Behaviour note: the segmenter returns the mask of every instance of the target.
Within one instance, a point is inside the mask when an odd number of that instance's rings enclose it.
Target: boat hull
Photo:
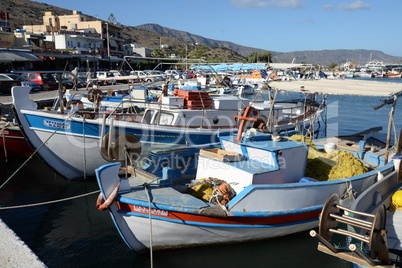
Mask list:
[[[337,193],[341,196],[347,194],[350,186],[357,192],[361,193],[376,181],[378,172],[388,174],[393,168],[394,164],[390,163],[378,169],[349,179],[321,182],[308,182],[280,184],[256,185],[249,186],[230,201],[227,205],[228,214],[224,215],[209,214],[203,209],[209,205],[187,195],[177,193],[169,187],[154,187],[141,188],[140,183],[134,183],[139,187],[131,188],[131,192],[121,191],[110,209],[110,213],[119,232],[123,239],[131,249],[140,252],[152,248],[152,250],[185,247],[202,246],[214,244],[234,243],[272,238],[309,230],[317,226],[320,212],[329,194]],[[116,176],[119,164],[108,164],[97,169],[97,177],[104,199],[108,197],[110,192],[121,180]],[[152,202],[148,200],[147,196],[152,196]],[[133,180],[129,184],[133,186]]]
[[[311,229],[317,226],[319,210],[315,211],[313,219],[285,224],[276,224],[272,225],[268,224],[263,225],[243,224],[220,224],[220,227],[212,223],[187,222],[183,223],[166,221],[154,216],[150,219],[147,217],[126,215],[121,213],[117,214],[112,210],[115,216],[115,223],[125,241],[129,247],[138,252],[146,250],[152,247],[153,250],[157,250],[221,244],[236,243],[260,240],[283,236]],[[150,241],[150,224],[152,224],[152,241]],[[250,219],[244,218],[245,223]],[[143,208],[145,212],[147,208]]]
[[[3,159],[13,157],[27,157],[33,154],[33,151],[26,140],[19,128],[15,126],[8,127],[0,130],[0,159]]]

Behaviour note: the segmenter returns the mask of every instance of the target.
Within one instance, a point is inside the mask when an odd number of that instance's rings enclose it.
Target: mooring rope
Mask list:
[[[8,181],[12,178],[21,170],[23,166],[25,166],[27,162],[31,160],[33,157],[53,136],[64,124],[70,118],[72,114],[69,114],[63,122],[63,123],[59,125],[49,137],[33,152],[23,163],[0,187],[0,191]]]
[[[1,137],[2,135],[3,142],[3,146],[5,158],[6,162],[8,162],[8,157],[7,153],[6,144],[5,129],[12,124],[10,123],[12,122],[6,122],[8,123],[4,124],[0,132]]]
[[[152,231],[152,221],[151,204],[151,200],[148,191],[150,185],[148,184],[144,184],[146,194],[148,199],[149,211],[149,224],[150,234],[149,232],[150,240],[150,247],[149,245],[150,251],[150,260],[151,266],[149,267],[153,268],[153,248]]]
[[[101,192],[99,191],[101,190],[98,190],[91,192],[75,196],[61,199],[50,201],[43,202],[31,204],[14,206],[6,207],[0,207],[0,210],[10,209],[23,208],[36,206],[43,205],[51,204],[65,201],[72,200],[78,198],[84,197],[93,194]]]

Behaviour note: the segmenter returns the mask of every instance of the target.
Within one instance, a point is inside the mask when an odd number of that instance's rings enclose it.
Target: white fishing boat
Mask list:
[[[271,238],[308,230],[317,225],[319,214],[328,195],[334,192],[344,197],[351,194],[358,195],[378,180],[379,173],[386,175],[393,170],[393,163],[385,164],[384,159],[385,152],[376,139],[368,136],[363,137],[324,139],[314,143],[318,148],[346,155],[356,155],[363,162],[371,165],[371,170],[346,177],[340,175],[339,179],[322,181],[306,175],[307,157],[310,145],[284,137],[261,133],[250,130],[243,133],[239,129],[238,135],[221,135],[220,140],[220,149],[200,149],[194,177],[189,175],[188,171],[194,171],[191,165],[177,165],[174,160],[175,150],[167,153],[166,165],[160,177],[140,170],[134,170],[131,177],[118,177],[120,162],[102,166],[96,170],[98,183],[101,191],[97,204],[98,209],[103,210],[108,208],[115,225],[123,239],[130,248],[138,252],[144,251],[250,241]],[[327,145],[337,142],[339,151],[332,151]],[[210,194],[199,189],[210,189]],[[248,119],[246,115],[242,117],[243,123]],[[349,170],[351,163],[345,170]]]
[[[116,111],[99,111],[83,109],[79,104],[71,105],[70,109],[48,110],[38,110],[36,104],[29,99],[29,92],[23,87],[13,87],[12,92],[15,111],[21,129],[33,148],[45,162],[61,175],[68,179],[78,179],[84,176],[94,175],[94,170],[101,165],[110,161],[116,161],[118,156],[110,158],[104,155],[114,147],[123,146],[130,147],[134,154],[139,154],[138,149],[142,148],[141,154],[145,155],[152,148],[169,145],[189,145],[216,142],[218,133],[235,132],[238,124],[234,115],[238,115],[249,104],[249,100],[235,97],[212,97],[206,92],[185,90],[175,96],[163,96],[158,104],[148,105],[144,112],[136,113],[128,113]],[[303,129],[315,121],[325,107],[325,98],[321,103],[317,102],[309,96],[305,99],[282,103],[259,103],[259,107],[252,115],[255,120],[249,127],[260,128],[264,131],[276,131],[296,128]],[[100,94],[96,94],[93,101],[98,102],[104,97]]]

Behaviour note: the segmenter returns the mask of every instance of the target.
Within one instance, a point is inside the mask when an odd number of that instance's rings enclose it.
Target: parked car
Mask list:
[[[147,72],[147,71],[138,70],[136,71],[132,71],[131,70],[130,75],[137,76],[141,81],[146,82],[155,82],[160,81],[161,77],[162,76],[157,75],[154,75]]]
[[[193,70],[187,70],[183,72],[187,73],[186,74],[190,76],[190,78],[195,78],[196,76],[196,75]]]
[[[163,77],[163,80],[166,80],[168,76],[165,72],[158,70],[150,70],[152,73]]]
[[[189,79],[190,77],[190,76],[183,72],[179,70],[166,70],[165,72],[166,74],[174,79]]]
[[[33,81],[39,84],[40,85],[42,90],[54,90],[58,89],[58,85],[55,79],[51,73],[31,72],[27,73],[24,73],[20,75],[31,81]]]
[[[149,77],[154,77],[156,81],[162,81],[166,80],[166,74],[162,75],[157,71],[151,70],[146,70],[145,72],[148,76]]]
[[[9,94],[11,93],[11,88],[15,86],[21,86],[21,81],[15,80],[4,79],[0,79],[0,93]]]
[[[16,82],[16,85],[31,87],[31,91],[39,91],[41,90],[41,86],[37,83],[33,81],[31,81],[18,74],[12,73],[3,73],[1,74],[0,75],[0,80],[4,81],[8,80],[17,82],[18,81],[22,82],[20,84]]]
[[[111,85],[116,84],[116,80],[111,78],[114,78],[114,74],[112,72],[108,71],[97,71],[96,74],[96,78],[98,79],[98,83],[101,85]],[[105,78],[109,78],[106,80],[101,80]]]
[[[129,76],[130,75],[122,71],[116,70],[111,70],[108,72],[112,73],[114,77],[119,78],[115,80],[117,81],[115,82],[119,83],[123,83],[128,84],[126,83],[131,83],[133,82],[132,79],[121,79],[125,77],[125,76]]]
[[[68,89],[72,89],[74,86],[74,81],[73,76],[67,73],[63,73],[62,76],[62,84],[63,88]],[[79,77],[77,80],[77,88],[85,87],[86,83],[85,80],[81,80]],[[57,79],[57,74],[52,74],[56,81],[58,82]],[[78,77],[78,72],[77,75]]]

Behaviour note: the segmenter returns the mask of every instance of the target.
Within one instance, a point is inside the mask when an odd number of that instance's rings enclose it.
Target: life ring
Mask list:
[[[97,89],[92,89],[88,91],[87,97],[89,101],[93,103],[96,102],[100,102],[103,98],[103,92],[101,90]]]
[[[117,193],[120,187],[120,184],[118,184],[110,195],[107,199],[106,202],[103,198],[102,194],[100,193],[97,199],[96,203],[96,207],[98,210],[103,211],[107,209],[111,206],[115,199],[117,195]]]
[[[257,120],[260,114],[259,110],[258,110],[251,106],[250,106],[243,109],[240,114],[243,115],[246,113],[247,113],[248,117],[250,121],[249,121],[246,122],[245,127],[247,129],[253,127],[254,124],[251,121],[256,121],[256,118]],[[242,118],[238,116],[235,116],[236,128],[239,128],[242,121]]]
[[[141,152],[141,141],[136,135],[127,133],[121,133],[120,131],[116,130],[112,138],[111,142],[109,141],[110,137],[110,133],[108,133],[103,137],[101,139],[101,147],[100,149],[101,155],[106,161],[111,162],[120,162],[124,163],[126,159],[125,158],[125,153],[128,153],[131,159],[132,160],[136,160],[139,156]]]

